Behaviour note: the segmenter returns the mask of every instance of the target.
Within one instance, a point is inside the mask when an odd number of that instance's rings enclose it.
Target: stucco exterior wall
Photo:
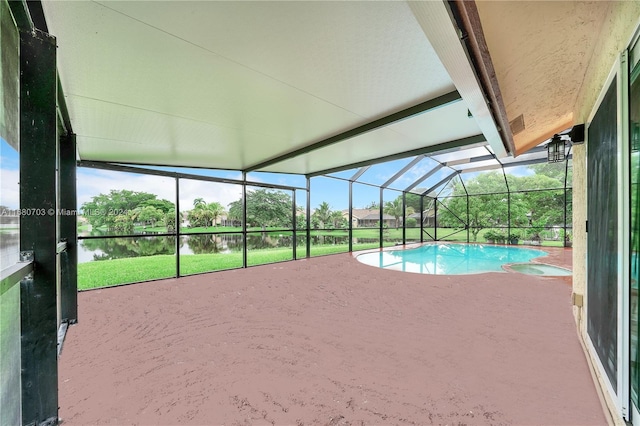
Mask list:
[[[610,2],[608,14],[589,66],[585,71],[583,84],[576,100],[574,115],[575,123],[586,123],[610,73],[621,53],[628,45],[640,21],[640,2],[621,2]],[[586,167],[586,145],[575,145],[573,149],[573,259],[573,292],[579,295],[585,295],[587,246],[586,235],[587,208]],[[621,413],[608,392],[601,392],[602,401],[611,415],[610,424],[625,425]],[[579,332],[586,343],[588,338],[586,332],[585,307],[573,307]],[[606,389],[605,380],[597,369],[593,368],[594,380],[599,383],[601,389]],[[591,366],[595,365],[594,355],[587,351]]]
[[[639,22],[640,14],[640,2],[611,2],[608,12],[608,17],[602,29],[601,36],[594,50],[592,59],[585,73],[583,85],[578,95],[574,109],[575,123],[586,123],[610,72],[620,54],[627,46]],[[573,249],[573,285],[574,293],[584,295],[586,284],[586,172],[586,145],[575,145],[573,149],[573,227],[574,234]],[[576,319],[579,319],[576,312]]]
[[[573,227],[573,292],[580,295],[585,295],[586,279],[586,228],[587,212],[586,208],[587,204],[586,199],[587,194],[586,185],[586,145],[576,145],[572,147],[573,159],[573,191],[572,195],[573,207],[572,225]]]

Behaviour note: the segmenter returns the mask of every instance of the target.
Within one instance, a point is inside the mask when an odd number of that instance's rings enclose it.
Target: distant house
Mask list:
[[[353,220],[352,224],[353,228],[362,227],[377,227],[380,220],[380,209],[353,209]],[[389,227],[395,227],[395,218],[387,214],[383,214],[383,224]],[[349,210],[343,210],[342,214],[348,221],[349,215]]]
[[[188,211],[184,211],[180,213],[181,221],[181,227],[191,227],[190,222],[188,219]]]
[[[242,221],[237,219],[229,218],[229,216],[225,214],[223,215],[218,216],[217,220],[216,225],[220,226],[229,227],[238,227],[242,226]]]
[[[423,213],[423,226],[426,227],[434,227],[436,222],[435,217],[435,213],[434,209],[429,209],[431,210],[425,210]],[[415,218],[418,224],[420,223],[420,212],[416,212],[406,217],[409,218]]]

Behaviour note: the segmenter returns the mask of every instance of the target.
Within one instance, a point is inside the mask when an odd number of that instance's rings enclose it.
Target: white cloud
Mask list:
[[[101,194],[106,194],[112,190],[121,190],[125,189],[133,191],[146,192],[154,194],[160,199],[164,199],[175,202],[175,179],[171,177],[163,177],[151,175],[134,174],[92,169],[78,169],[77,175],[78,185],[78,204],[79,208],[84,202],[90,201],[92,197]],[[180,207],[182,211],[192,208],[194,198],[202,197],[206,202],[220,202],[226,209],[230,202],[240,199],[241,195],[241,186],[205,181],[180,179]]]
[[[0,169],[0,205],[3,205],[13,209],[18,208],[19,204],[19,170],[14,170]]]
[[[506,174],[510,174],[519,177],[535,175],[535,171],[531,169],[527,166],[517,166],[515,167],[509,167],[504,169]]]
[[[193,200],[197,198],[202,198],[208,203],[216,201],[223,205],[224,209],[228,209],[228,204],[241,198],[243,188],[239,185],[224,184],[220,183],[195,180],[188,180],[180,179],[180,208],[182,211],[191,209],[193,205]]]
[[[160,199],[175,201],[175,179],[171,177],[163,177],[151,175],[124,173],[95,169],[77,168],[77,205],[79,209],[83,203],[90,201],[92,197],[101,194],[106,194],[113,190],[126,190],[146,192],[154,194]],[[195,198],[201,197],[207,202],[219,202],[227,209],[229,203],[240,199],[242,192],[241,186],[221,183],[186,179],[180,179],[180,207],[182,211],[191,209]],[[13,209],[19,207],[19,170],[3,168],[0,171],[0,204]],[[253,177],[253,181],[257,182],[260,180]],[[241,179],[241,174],[236,177]]]

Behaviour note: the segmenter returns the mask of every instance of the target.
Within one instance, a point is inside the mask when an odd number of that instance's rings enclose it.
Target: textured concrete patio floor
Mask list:
[[[537,277],[508,272],[463,276],[431,276],[382,270],[361,264],[349,254],[345,254],[87,292],[79,294],[79,323],[69,330],[60,362],[60,415],[66,425],[107,424],[287,425],[434,424],[603,425],[606,421],[577,335],[570,305],[570,279]],[[570,250],[552,249],[548,263],[566,267],[570,260]]]

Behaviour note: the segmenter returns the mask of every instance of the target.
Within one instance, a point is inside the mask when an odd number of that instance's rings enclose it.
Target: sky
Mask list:
[[[153,193],[159,198],[174,202],[176,190],[174,178],[149,175],[117,172],[83,167],[77,169],[77,185],[78,209],[94,196],[108,193],[112,190],[127,190]],[[180,210],[189,210],[196,198],[203,198],[207,203],[217,201],[227,208],[230,202],[240,199],[242,186],[229,184],[187,179],[180,179]],[[7,142],[0,138],[0,205],[17,209],[19,202],[19,155]],[[349,204],[349,186],[347,181],[325,177],[311,178],[311,208],[315,209],[321,202],[327,202],[332,210],[346,210]],[[306,208],[306,180],[304,176],[275,173],[264,173],[257,172],[248,174],[248,181],[298,187],[296,199],[298,205]],[[427,173],[436,164],[433,160],[426,158],[414,166],[389,186],[384,192],[384,202],[390,201],[402,194],[399,190],[405,189]],[[375,185],[382,185],[413,159],[408,158],[371,166],[357,181]],[[379,202],[380,196],[379,188],[359,183],[353,185],[353,208],[363,208],[373,202]],[[200,169],[184,169],[153,167],[157,169],[239,180],[242,174],[238,171],[211,171]],[[452,171],[443,167],[426,181],[419,184],[418,188],[427,188],[436,183]],[[531,170],[525,167],[516,167],[506,170],[510,173],[520,176],[532,174]],[[347,179],[356,173],[357,169],[332,174],[331,176]],[[465,180],[471,178],[478,173],[463,174]]]
[[[17,153],[4,139],[0,138],[0,204],[12,208],[18,208],[19,192],[19,188],[18,184],[19,178],[19,158]]]

